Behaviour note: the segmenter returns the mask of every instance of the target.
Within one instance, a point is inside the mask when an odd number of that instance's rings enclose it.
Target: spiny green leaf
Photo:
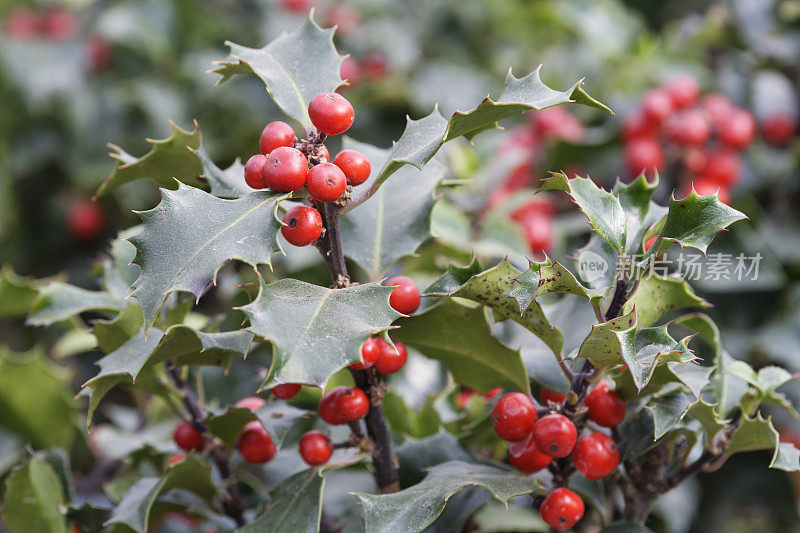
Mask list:
[[[656,274],[651,274],[641,279],[635,292],[624,307],[624,312],[629,312],[635,305],[638,318],[638,324],[642,327],[650,326],[672,311],[696,307],[707,308],[711,305],[702,298],[698,297],[686,281],[676,277],[663,277]]]
[[[785,442],[779,442],[769,467],[781,470],[792,472],[800,470],[800,450],[793,444]]]
[[[308,469],[291,476],[270,492],[271,500],[266,511],[251,523],[236,530],[237,533],[260,533],[266,531],[278,531],[290,533],[314,533],[318,531],[321,517],[324,477],[318,469]]]
[[[763,418],[759,412],[755,417],[743,416],[740,420],[736,429],[730,438],[730,442],[724,454],[726,458],[736,453],[768,449],[777,449],[779,442],[779,434],[775,429],[770,418]]]
[[[210,433],[218,437],[228,446],[234,446],[246,424],[257,419],[257,417],[250,409],[230,406],[226,410],[209,416],[205,421]]]
[[[691,193],[685,198],[680,201],[671,196],[669,203],[669,210],[663,227],[656,242],[651,250],[657,247],[654,254],[660,254],[675,243],[685,247],[695,248],[704,253],[716,234],[735,222],[747,218],[744,214],[719,201],[717,193],[703,196],[699,195],[692,189]]]
[[[209,184],[211,194],[218,197],[223,198],[235,199],[254,191],[247,184],[244,179],[244,167],[238,158],[225,170],[220,169],[211,159],[202,144],[199,148],[192,150],[200,162],[203,168],[203,176]]]
[[[452,374],[455,381],[483,393],[497,387],[512,388],[529,393],[529,380],[518,350],[512,350],[500,342],[492,333],[482,308],[473,304],[468,306],[447,298],[422,313],[398,321],[399,328],[391,333],[393,337],[418,350],[428,357],[442,361]]]
[[[329,377],[342,368],[360,360],[360,347],[369,336],[389,329],[393,320],[401,315],[389,306],[388,300],[393,288],[370,283],[339,289],[330,289],[291,279],[283,279],[268,285],[262,278],[259,295],[253,302],[241,308],[250,321],[252,332],[269,340],[273,347],[273,359],[269,374],[263,388],[269,388],[280,383],[300,383],[323,386]]]
[[[714,370],[714,367],[701,366],[697,364],[689,362],[669,361],[666,366],[672,374],[685,385],[695,397],[699,399],[703,388],[709,383],[709,379]]]
[[[118,311],[125,305],[119,299],[104,291],[91,291],[61,282],[52,282],[42,288],[33,303],[26,324],[34,326],[46,326],[61,321],[67,320],[73,316],[83,312],[92,311]]]
[[[37,295],[38,291],[33,281],[19,276],[13,271],[11,267],[6,265],[0,268],[0,318],[7,318],[27,315],[30,307]]]
[[[114,151],[109,155],[116,160],[115,167],[111,174],[96,192],[99,198],[112,189],[129,182],[144,178],[153,179],[160,187],[174,188],[177,180],[193,186],[202,186],[199,177],[204,170],[197,157],[192,151],[201,147],[201,135],[196,121],[192,131],[184,130],[172,123],[172,133],[168,138],[160,140],[147,139],[152,146],[152,150],[140,158],[129,154],[119,147],[111,144],[108,146]]]
[[[720,419],[716,411],[716,406],[708,403],[701,399],[701,400],[693,404],[688,411],[687,416],[698,421],[702,426],[705,432],[705,437],[706,447],[710,446],[716,436],[721,430],[725,429],[730,421],[726,419]]]
[[[418,120],[408,119],[406,127],[401,137],[393,146],[391,155],[379,172],[372,186],[374,190],[378,189],[389,176],[407,164],[422,168],[436,153],[444,143],[461,136],[471,139],[480,132],[497,127],[497,121],[534,109],[540,109],[563,103],[574,102],[609,111],[607,107],[593,99],[582,89],[580,81],[564,92],[550,89],[541,80],[538,68],[528,75],[522,78],[515,78],[510,71],[507,77],[505,89],[496,102],[488,97],[475,108],[466,112],[457,112],[448,120],[435,108],[430,115]]]
[[[303,25],[291,33],[285,33],[262,48],[254,49],[227,42],[231,58],[217,63],[218,67],[211,72],[221,75],[218,84],[226,81],[234,75],[252,73],[263,81],[270,96],[285,114],[296,120],[308,130],[313,128],[307,110],[309,102],[318,94],[333,92],[344,83],[340,74],[340,66],[345,56],[340,56],[333,43],[334,29],[321,29],[310,16]]]
[[[438,517],[451,497],[465,488],[478,485],[489,491],[496,500],[506,504],[513,497],[537,491],[537,480],[533,477],[522,477],[497,467],[457,461],[450,461],[432,468],[423,481],[395,494],[375,495],[360,493],[354,494],[361,500],[367,533],[391,531],[421,531]]]
[[[136,304],[127,306],[112,320],[98,320],[94,322],[94,334],[97,340],[98,346],[104,353],[108,354],[116,350],[137,333],[142,326],[144,321],[141,306]]]
[[[729,367],[737,361],[724,350],[721,350],[715,361],[717,371],[715,374],[715,398],[717,401],[720,416],[728,416],[731,412],[739,407],[741,399],[748,392],[748,382],[735,374],[728,371]]]
[[[654,440],[658,440],[683,419],[691,407],[697,400],[691,395],[680,390],[662,395],[653,398],[646,407],[652,413],[654,424]]]
[[[642,174],[633,181],[628,183],[617,180],[611,192],[619,196],[620,203],[625,213],[627,230],[626,245],[626,253],[630,255],[639,252],[646,232],[654,224],[660,220],[666,215],[668,210],[652,201],[652,195],[659,185],[658,175],[652,183],[647,181],[646,175]]]
[[[622,356],[627,365],[636,386],[639,392],[648,384],[656,365],[666,363],[670,361],[687,362],[695,358],[686,345],[686,338],[678,342],[668,334],[666,325],[658,327],[641,329],[635,333],[635,353],[632,357],[627,350],[622,352]]]
[[[403,168],[396,178],[379,190],[366,202],[345,214],[341,220],[342,245],[346,255],[356,262],[373,279],[378,277],[391,265],[400,258],[414,253],[421,244],[431,237],[431,213],[437,198],[435,191],[444,176],[444,167],[435,161],[421,170],[411,167]],[[387,156],[388,151],[345,138],[344,148],[361,151],[370,161],[374,174]],[[370,185],[365,184],[355,190],[352,195],[357,195]]]
[[[512,299],[516,301],[520,313],[524,312],[535,300],[535,297],[538,290],[541,278],[540,273],[540,266],[552,265],[552,261],[549,257],[545,257],[545,259],[541,262],[530,261],[528,269],[515,279],[517,286],[509,293],[508,298]]]
[[[28,462],[14,471],[6,481],[4,502],[0,510],[4,525],[14,532],[67,533],[67,523],[60,508],[64,503],[64,496],[59,478],[50,466],[38,456],[33,456]]]
[[[703,313],[690,313],[681,316],[672,321],[672,324],[684,327],[690,330],[697,332],[699,338],[711,347],[716,358],[718,357],[721,349],[719,329],[714,321],[707,315]]]
[[[569,178],[563,173],[551,173],[551,177],[545,180],[538,192],[553,190],[561,190],[567,192],[585,215],[594,231],[598,234],[619,253],[624,253],[626,248],[627,230],[626,214],[617,196],[597,186],[591,179],[579,177]]]
[[[635,360],[635,353],[636,313],[633,311],[628,314],[603,323],[593,325],[590,333],[581,345],[578,353],[579,357],[584,357],[600,368],[615,364],[621,364],[627,360]]]
[[[572,273],[561,264],[555,262],[552,264],[531,263],[531,269],[536,265],[539,269],[539,285],[534,296],[537,297],[544,294],[553,293],[562,293],[571,294],[585,298],[591,302],[600,302],[607,293],[607,288],[598,289],[594,289],[583,286],[575,277]],[[525,287],[521,281],[519,287]]]
[[[450,263],[447,268],[446,272],[426,289],[422,292],[426,296],[445,296],[449,295],[457,290],[474,276],[480,274],[483,270],[477,260],[474,256],[469,265],[462,267]]]
[[[284,439],[291,430],[304,420],[310,416],[309,411],[301,409],[288,405],[284,402],[268,402],[256,413],[257,417],[268,431],[276,445],[280,447]]]
[[[259,264],[271,264],[271,255],[281,249],[276,238],[281,225],[277,217],[277,203],[288,195],[278,193],[256,192],[234,200],[219,199],[198,189],[181,184],[176,192],[162,188],[162,201],[153,209],[140,213],[144,223],[142,231],[130,239],[138,250],[134,262],[141,267],[141,273],[135,284],[133,294],[143,307],[147,329],[151,326],[167,295],[174,291],[190,291],[198,300],[216,277],[217,272],[228,260],[237,259],[255,267]]]
[[[760,391],[766,395],[774,391],[783,385],[797,378],[797,374],[792,374],[778,366],[771,365],[759,369],[757,376],[757,385]]]

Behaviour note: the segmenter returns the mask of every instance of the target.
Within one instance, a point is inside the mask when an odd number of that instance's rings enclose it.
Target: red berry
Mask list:
[[[670,118],[667,124],[667,135],[675,143],[686,146],[699,146],[705,144],[711,133],[711,126],[706,115],[703,111],[696,109],[691,109],[678,112]]]
[[[696,148],[689,148],[684,155],[683,162],[686,169],[690,174],[697,174],[704,171],[706,166],[708,157],[707,153],[704,149]]]
[[[421,298],[419,290],[415,282],[410,278],[406,276],[396,276],[385,282],[385,286],[390,287],[396,287],[391,294],[389,300],[390,305],[395,311],[409,316],[419,308],[421,302]]]
[[[734,109],[720,120],[716,126],[719,139],[725,144],[733,148],[738,149],[744,148],[751,143],[754,137],[756,129],[755,121],[751,113],[744,109]]]
[[[657,129],[657,125],[650,121],[643,113],[639,112],[625,120],[621,134],[624,141],[628,142],[636,138],[643,137],[651,137],[655,135]]]
[[[342,96],[336,93],[323,93],[314,97],[309,104],[308,109],[309,116],[313,124],[319,132],[329,135],[337,135],[343,133],[349,129],[354,121],[354,111],[352,105]]]
[[[492,410],[491,418],[494,429],[500,438],[511,442],[520,441],[527,437],[531,432],[537,417],[536,410],[530,398],[523,393],[514,392],[503,395],[494,406]]]
[[[265,175],[265,171],[267,163],[267,156],[258,154],[249,158],[244,167],[244,177],[248,186],[254,189],[263,189],[267,187],[267,183]]]
[[[170,454],[168,458],[168,464],[171,465],[175,464],[182,461],[186,458],[186,454]]]
[[[61,7],[54,7],[45,12],[42,16],[41,21],[41,31],[48,37],[56,41],[66,41],[72,39],[77,34],[78,28],[78,20],[75,14]]]
[[[305,155],[295,148],[289,147],[278,147],[271,152],[267,158],[267,162],[264,174],[267,185],[273,190],[279,192],[287,192],[299,190],[306,184],[306,178],[308,171],[308,161]]]
[[[70,206],[68,214],[68,228],[71,234],[76,240],[85,241],[92,241],[99,237],[103,231],[105,224],[105,217],[100,207],[95,203],[89,200],[78,200]]]
[[[335,409],[340,418],[346,421],[354,421],[359,419],[366,415],[370,405],[369,400],[364,391],[356,387],[349,387],[340,392],[336,400]]]
[[[330,155],[328,149],[323,145],[318,145],[317,149],[318,156],[321,164],[322,163],[326,163],[330,161]]]
[[[111,63],[113,56],[113,50],[111,45],[104,37],[97,35],[91,35],[87,42],[87,54],[90,66],[92,72],[100,72],[106,69]]]
[[[665,89],[671,100],[673,107],[677,109],[685,108],[694,104],[699,98],[701,90],[699,84],[695,78],[689,75],[682,75],[671,80],[665,85]]]
[[[336,165],[329,163],[322,163],[311,168],[308,172],[306,185],[312,198],[321,202],[332,202],[338,200],[344,194],[347,183],[345,176],[341,169]]]
[[[785,146],[794,137],[797,127],[797,121],[792,117],[788,115],[773,115],[763,119],[760,126],[762,135],[768,143],[779,146]]]
[[[340,425],[345,423],[346,421],[340,417],[336,409],[336,403],[340,394],[348,388],[344,386],[340,386],[331,390],[323,396],[318,406],[318,412],[320,417],[327,423],[333,425]]]
[[[357,61],[352,56],[348,56],[343,61],[340,67],[340,77],[351,86],[356,85],[360,80],[360,67]]]
[[[539,216],[552,217],[554,214],[554,208],[552,204],[549,200],[541,198],[527,202],[515,210],[511,214],[511,218],[516,221],[522,221],[532,216]]]
[[[28,40],[36,36],[38,32],[38,27],[39,21],[35,12],[25,8],[19,8],[12,11],[8,16],[4,24],[5,31],[8,37],[21,40]]]
[[[584,399],[584,403],[588,410],[588,416],[591,420],[600,425],[606,427],[610,427],[617,426],[625,418],[626,410],[626,405],[618,393],[609,389],[609,383],[605,381],[601,381]]]
[[[320,237],[322,229],[322,220],[318,211],[312,207],[300,205],[292,208],[283,217],[283,225],[281,229],[282,234],[290,244],[297,246],[305,246],[311,244]]]
[[[730,204],[731,200],[730,193],[728,186],[713,179],[707,176],[700,176],[689,184],[699,195],[707,195],[718,194],[720,202],[727,204]],[[688,189],[684,191],[684,196],[689,194],[690,190]]]
[[[734,106],[726,96],[720,93],[715,93],[705,97],[701,104],[702,109],[710,116],[712,123],[715,127],[735,109]]]
[[[582,123],[563,106],[554,106],[531,113],[530,115],[534,132],[539,136],[544,139],[550,138],[555,139],[560,139],[571,142],[576,142],[580,141],[584,133],[584,129]]]
[[[284,8],[290,11],[297,13],[304,13],[310,9],[313,3],[309,0],[282,0],[282,4]]]
[[[346,177],[348,184],[355,186],[362,184],[368,179],[371,172],[371,166],[369,161],[364,154],[355,150],[343,150],[334,158],[333,163],[343,171]]]
[[[537,214],[533,214],[525,217],[519,224],[521,228],[531,252],[538,254],[549,251],[552,247],[553,227],[553,222],[552,217]]]
[[[485,399],[489,400],[494,398],[502,393],[502,388],[498,387],[496,388],[490,389],[484,396]]]
[[[299,451],[302,458],[309,466],[318,466],[324,464],[330,459],[333,450],[329,439],[323,432],[316,430],[307,431],[300,439],[299,444]]]
[[[618,447],[612,438],[605,434],[596,432],[583,437],[579,439],[572,454],[572,458],[576,468],[585,477],[589,479],[600,479],[609,475],[619,465],[620,455]]]
[[[277,148],[282,147],[293,147],[297,139],[294,129],[287,123],[280,121],[275,121],[268,124],[263,130],[260,136],[259,143],[261,154],[268,155]]]
[[[236,402],[235,406],[241,408],[246,408],[252,411],[252,412],[256,412],[265,404],[265,400],[261,398],[256,396],[244,398]]]
[[[546,416],[536,421],[533,427],[532,434],[536,448],[543,454],[556,458],[562,458],[567,456],[572,450],[577,439],[577,430],[572,421],[565,416],[553,413]]]
[[[740,159],[738,153],[733,150],[727,149],[721,149],[707,153],[705,165],[701,174],[718,183],[729,185],[737,182],[741,171],[740,164]]]
[[[647,137],[640,137],[627,144],[625,148],[625,157],[628,170],[631,175],[637,175],[643,172],[654,172],[664,167],[664,155],[660,144],[655,138]]]
[[[529,435],[526,439],[519,441],[510,443],[508,450],[509,461],[517,470],[527,473],[532,473],[541,470],[549,465],[553,458],[541,453],[536,447],[533,437]]]
[[[464,409],[467,405],[472,397],[477,394],[475,390],[469,388],[465,388],[464,390],[459,391],[456,397],[455,402],[458,409]]]
[[[251,421],[245,427],[239,438],[237,448],[246,462],[253,464],[259,464],[267,462],[273,458],[277,452],[277,448],[269,434],[259,421]]]
[[[346,5],[340,4],[336,4],[331,6],[326,15],[327,21],[326,27],[337,26],[337,32],[343,35],[350,35],[360,28],[362,22],[358,13],[352,8]]]
[[[289,383],[277,385],[271,388],[270,391],[275,397],[279,399],[286,400],[290,399],[294,397],[298,394],[301,389],[302,385],[300,384]]]
[[[361,353],[362,361],[350,365],[350,368],[357,370],[364,370],[373,366],[380,358],[380,353],[379,346],[375,338],[369,337],[362,346]]]
[[[181,421],[176,428],[173,434],[173,438],[178,447],[188,452],[193,451],[198,451],[204,449],[204,441],[200,432],[191,424],[185,421]]]
[[[548,403],[562,404],[566,397],[565,395],[550,390],[546,388],[542,387],[540,391],[540,395],[543,402]]]
[[[552,491],[541,504],[540,513],[542,520],[555,530],[562,531],[570,529],[582,518],[585,511],[585,506],[583,500],[574,492],[566,488],[560,487]]]
[[[376,338],[376,342],[378,346],[380,357],[374,364],[375,371],[381,374],[386,375],[395,373],[402,369],[407,360],[408,354],[406,347],[402,342],[392,339],[394,347],[381,338]]]
[[[641,104],[642,110],[646,118],[653,123],[659,124],[668,118],[674,110],[671,97],[665,90],[659,89],[654,89],[645,93]]]
[[[379,79],[385,77],[389,69],[389,68],[386,56],[379,52],[371,52],[363,59],[362,68],[367,78],[374,79]]]

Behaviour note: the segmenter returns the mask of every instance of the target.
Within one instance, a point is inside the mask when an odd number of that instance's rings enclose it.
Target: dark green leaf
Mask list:
[[[457,266],[451,263],[444,274],[423,291],[423,294],[427,296],[446,296],[451,294],[460,288],[470,280],[470,278],[479,274],[483,271],[477,260],[473,257],[471,263],[464,267]]]
[[[654,439],[658,440],[683,419],[692,405],[698,401],[691,395],[681,391],[669,393],[653,398],[646,407],[652,413],[654,424]]]
[[[209,416],[206,420],[206,424],[210,432],[218,437],[228,446],[233,446],[238,439],[245,425],[249,422],[259,418],[250,409],[235,407],[228,407],[225,411],[220,413]]]
[[[17,469],[6,479],[5,499],[0,510],[4,525],[13,533],[67,533],[67,524],[61,510],[64,500],[62,486],[57,475],[43,459],[33,455],[30,461]]]
[[[686,386],[695,397],[699,399],[703,388],[709,383],[709,379],[714,370],[714,367],[707,367],[697,364],[689,362],[669,361],[666,366],[672,374]]]
[[[736,453],[768,449],[777,449],[779,442],[779,434],[775,429],[770,418],[763,418],[759,412],[755,417],[743,416],[739,422],[737,427],[730,439],[730,443],[725,451],[724,457],[729,457]]]
[[[630,351],[624,350],[620,353],[627,364],[636,387],[640,391],[647,385],[651,378],[656,365],[666,363],[670,361],[687,362],[695,358],[686,345],[687,339],[677,341],[668,334],[666,325],[652,328],[643,328],[635,333],[635,354],[631,356]]]
[[[698,421],[702,426],[706,435],[706,445],[710,446],[715,436],[729,424],[730,420],[724,420],[719,418],[716,410],[716,406],[701,400],[691,406],[687,414],[687,416]]]
[[[267,531],[277,531],[289,533],[314,533],[318,531],[321,518],[324,478],[317,469],[310,469],[298,473],[283,482],[270,492],[271,500],[266,512],[259,516],[251,523],[235,531],[241,533],[259,533]]]
[[[647,327],[657,322],[663,317],[673,311],[695,307],[706,308],[711,306],[703,299],[698,297],[686,281],[675,277],[663,277],[653,274],[641,279],[635,293],[628,301],[624,309],[626,313],[635,307],[638,319],[637,323],[641,327]]]
[[[583,342],[579,351],[579,356],[586,358],[600,368],[615,364],[621,364],[626,361],[634,361],[636,352],[635,346],[636,322],[636,315],[634,311],[628,314],[603,323],[593,325],[590,333]]]
[[[244,167],[238,157],[231,166],[224,170],[220,169],[211,159],[203,146],[201,146],[193,151],[199,160],[203,168],[203,176],[207,181],[209,185],[211,194],[217,197],[235,199],[254,191],[247,184],[244,179]]]
[[[52,282],[41,289],[38,296],[33,302],[27,324],[34,326],[46,326],[61,321],[67,320],[73,316],[86,311],[119,311],[124,304],[121,300],[104,291],[91,291],[68,284],[59,282]]]
[[[7,318],[27,315],[31,305],[38,293],[37,289],[32,281],[21,277],[14,273],[10,266],[3,266],[0,270],[0,318]]]

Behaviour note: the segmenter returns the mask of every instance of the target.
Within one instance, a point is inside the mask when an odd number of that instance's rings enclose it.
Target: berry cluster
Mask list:
[[[564,407],[566,396],[542,388],[541,397],[546,407],[541,408],[527,395],[517,392],[505,394],[496,402],[492,410],[491,419],[495,431],[500,438],[510,442],[508,453],[510,463],[517,469],[526,473],[533,473],[550,466],[554,459],[566,460],[569,456],[575,469],[588,479],[602,479],[615,471],[620,459],[620,453],[616,443],[609,435],[601,432],[591,432],[579,438],[583,422],[576,424],[566,413]],[[579,496],[567,488],[557,487],[543,501],[540,508],[541,518],[555,530],[565,530],[574,526],[583,516],[584,504]],[[613,427],[622,422],[626,413],[625,403],[617,393],[610,389],[608,382],[600,382],[583,400],[586,417],[596,424],[605,427]]]
[[[688,193],[691,184],[699,194],[711,194],[718,191],[722,202],[730,203],[729,188],[737,183],[740,177],[741,167],[739,152],[744,149],[753,141],[756,130],[755,120],[748,110],[735,106],[727,97],[718,93],[708,95],[701,100],[701,91],[698,82],[690,76],[681,76],[645,94],[636,113],[626,120],[622,131],[627,169],[632,177],[644,172],[662,171],[669,165],[678,168],[683,193]]]
[[[260,153],[249,158],[244,167],[245,182],[253,189],[268,189],[278,192],[293,192],[306,188],[313,204],[335,202],[345,194],[347,187],[360,185],[368,179],[371,169],[368,159],[360,152],[353,150],[343,150],[329,163],[330,155],[324,143],[328,135],[338,135],[348,130],[355,120],[353,106],[343,97],[336,93],[322,93],[313,98],[308,107],[308,114],[317,131],[311,134],[308,140],[298,141],[294,129],[288,124],[279,120],[268,124],[262,132],[259,141]],[[288,242],[296,246],[306,246],[316,241],[322,235],[323,223],[319,211],[312,206],[301,205],[288,210],[283,219],[282,233]]]
[[[67,41],[75,37],[79,28],[79,21],[75,14],[60,6],[54,6],[40,13],[24,8],[18,8],[9,13],[5,21],[4,28],[6,34],[10,37],[20,40],[28,40],[36,38],[43,38],[59,42]]]

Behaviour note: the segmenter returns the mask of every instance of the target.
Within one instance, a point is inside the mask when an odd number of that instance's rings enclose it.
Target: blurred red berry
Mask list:
[[[633,140],[625,146],[625,158],[627,168],[631,176],[636,176],[643,172],[648,173],[654,173],[664,168],[664,154],[661,145],[655,138],[647,137],[641,137]]]
[[[661,89],[654,89],[647,92],[642,99],[641,108],[646,118],[653,123],[660,124],[670,116],[673,112],[673,107],[672,100],[667,92]]]
[[[701,90],[699,84],[695,78],[690,75],[681,75],[671,80],[665,85],[665,89],[671,100],[672,104],[675,109],[679,109],[686,108],[696,103],[699,98]]]
[[[236,402],[235,406],[240,408],[244,408],[248,409],[253,412],[256,412],[266,403],[264,399],[256,396],[252,396],[250,397],[246,397]]]
[[[259,421],[250,421],[245,427],[238,440],[237,447],[245,461],[252,464],[261,464],[269,461],[277,454],[277,448],[269,434]]]
[[[323,432],[316,430],[307,431],[300,439],[299,444],[299,451],[302,458],[309,466],[318,466],[326,463],[331,457],[333,450],[330,440]]]
[[[737,108],[722,117],[717,124],[717,135],[722,142],[731,148],[740,149],[745,147],[751,143],[754,137],[756,129],[755,121],[751,113],[745,109]]]
[[[270,389],[270,391],[276,398],[284,400],[293,399],[300,391],[303,385],[294,383],[278,384]]]
[[[542,387],[540,391],[540,395],[542,400],[545,404],[548,403],[562,404],[566,397],[565,395],[552,391],[546,388]]]
[[[281,3],[286,10],[296,13],[305,13],[310,10],[313,5],[312,0],[281,0]]]
[[[769,143],[778,146],[786,146],[796,134],[797,128],[797,122],[792,116],[783,114],[765,117],[761,122],[760,127],[763,138]]]
[[[187,452],[203,450],[204,446],[204,441],[200,432],[190,423],[182,420],[177,426],[173,434],[173,439],[177,446]]]
[[[358,13],[352,8],[343,4],[333,4],[326,14],[326,26],[330,27],[334,26],[337,27],[337,32],[347,36],[355,33],[362,26],[362,20]]]
[[[370,52],[361,62],[361,68],[365,77],[369,79],[379,79],[385,77],[389,69],[386,57],[381,52]]]
[[[113,49],[108,40],[101,36],[97,35],[91,35],[87,42],[87,54],[91,71],[97,73],[105,70],[111,65],[113,54]]]
[[[671,141],[684,146],[699,146],[705,144],[711,134],[711,126],[705,113],[698,109],[689,109],[687,110],[679,111],[668,120],[666,128],[667,135]]]
[[[720,93],[714,93],[705,97],[701,103],[701,107],[711,118],[712,124],[716,128],[718,123],[734,110],[734,106],[730,100],[724,95]]]
[[[33,38],[37,35],[39,28],[39,19],[36,13],[26,8],[16,8],[7,17],[4,24],[4,30],[7,36],[14,39],[23,40],[28,40]]]
[[[645,251],[649,251],[650,247],[654,244],[658,237],[658,235],[654,235],[645,241],[644,245],[644,249]]]
[[[731,200],[730,193],[728,186],[707,176],[700,176],[692,181],[689,186],[694,188],[697,193],[701,195],[709,195],[717,193],[719,194],[719,200],[723,203],[730,204]],[[688,187],[684,192],[683,197],[689,194],[690,190]]]
[[[641,111],[636,113],[625,120],[621,134],[623,140],[627,142],[640,137],[653,137],[656,133],[658,126],[647,118]]]
[[[340,67],[340,75],[343,80],[349,83],[350,86],[354,86],[360,81],[361,75],[361,68],[357,60],[351,56],[347,56],[343,61]]]
[[[53,40],[58,41],[67,41],[73,38],[77,35],[79,23],[76,15],[70,11],[62,7],[54,7],[49,9],[41,16],[40,23],[40,27],[43,34]]]
[[[740,159],[738,153],[729,149],[720,149],[707,153],[706,162],[701,174],[716,182],[727,185],[731,185],[737,182],[740,176]]]
[[[92,241],[99,237],[102,233],[105,227],[105,216],[99,205],[89,200],[81,199],[73,203],[69,208],[67,220],[67,225],[70,233],[74,239],[87,242]]]
[[[563,106],[554,106],[530,113],[531,121],[534,130],[538,136],[545,139],[549,138],[563,140],[571,142],[577,142],[582,139],[584,132],[583,124]]]

